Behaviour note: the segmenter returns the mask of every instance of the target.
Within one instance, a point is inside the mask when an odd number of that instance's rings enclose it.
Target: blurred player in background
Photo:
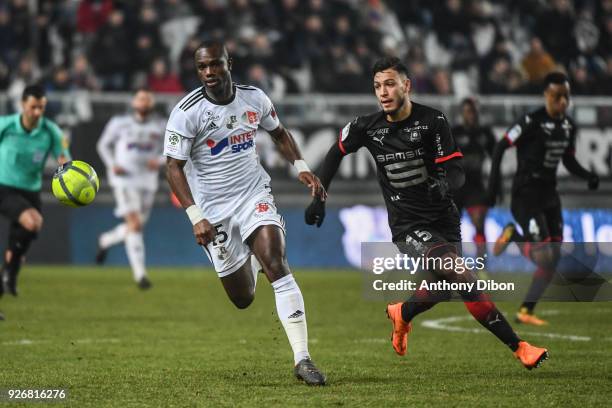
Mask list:
[[[123,218],[124,222],[99,236],[96,263],[102,264],[106,257],[108,249],[114,245],[124,242],[134,279],[141,289],[151,288],[151,283],[147,276],[145,265],[145,249],[143,235],[144,226],[149,218],[158,186],[159,168],[164,164],[163,147],[163,136],[164,120],[154,113],[155,100],[152,93],[145,89],[139,89],[132,99],[132,113],[112,117],[106,126],[97,145],[98,152],[106,166],[109,183],[112,187],[116,202],[115,216]]]
[[[195,51],[195,64],[199,78],[204,86],[193,91],[181,100],[172,111],[166,128],[164,153],[167,157],[167,175],[171,187],[192,222],[196,242],[204,248],[216,271],[230,300],[240,309],[248,307],[254,299],[257,275],[262,268],[274,290],[278,316],[285,330],[294,354],[294,375],[310,385],[325,385],[325,377],[312,362],[308,350],[306,315],[302,294],[289,268],[285,252],[285,222],[277,212],[270,186],[270,178],[260,164],[255,149],[255,136],[259,126],[266,130],[285,159],[295,166],[300,181],[311,189],[312,194],[325,200],[325,193],[317,177],[308,169],[293,138],[280,122],[269,98],[258,88],[234,84],[230,73],[232,62],[224,45],[219,42],[211,41],[203,44]]]
[[[397,57],[387,57],[376,62],[373,69],[374,90],[382,110],[372,114],[358,117],[343,128],[337,144],[333,145],[326,156],[321,172],[322,185],[327,189],[344,156],[366,147],[376,161],[378,178],[388,212],[393,241],[401,251],[415,258],[440,258],[444,260],[439,268],[431,271],[434,279],[442,279],[452,282],[475,282],[475,277],[472,272],[458,273],[445,261],[461,256],[460,216],[451,194],[463,185],[465,177],[461,162],[463,156],[454,142],[446,117],[437,110],[411,101],[409,95],[411,83],[407,76],[407,70]],[[477,321],[510,348],[525,367],[529,369],[536,367],[549,356],[546,349],[533,346],[519,338],[496,306],[480,291],[458,291],[467,308]],[[393,325],[392,344],[397,354],[404,355],[407,350],[407,339],[412,327],[412,319],[441,301],[451,299],[451,292],[432,293],[426,290],[418,290],[408,301],[387,305],[387,314]],[[324,203],[316,197],[305,212],[306,223],[320,226],[324,217]]]
[[[516,316],[517,322],[539,326],[547,323],[534,315],[534,309],[553,276],[560,257],[560,244],[563,240],[563,222],[560,198],[556,188],[558,164],[561,160],[569,172],[587,181],[589,190],[598,189],[599,179],[596,174],[588,171],[578,163],[575,156],[576,136],[576,125],[566,112],[570,102],[570,86],[566,74],[555,72],[547,75],[544,81],[544,94],[545,105],[537,110],[521,117],[506,133],[503,139],[498,142],[494,151],[488,193],[488,201],[493,206],[499,191],[501,162],[505,150],[513,145],[517,147],[517,170],[513,180],[511,206],[512,214],[521,227],[524,235],[519,234],[513,223],[507,224],[494,246],[494,255],[500,255],[512,241],[519,242],[524,254],[538,266],[525,299]]]
[[[472,98],[466,98],[461,103],[462,124],[454,127],[451,131],[459,149],[463,154],[463,166],[465,173],[465,184],[454,193],[454,200],[461,216],[464,207],[476,231],[473,239],[477,247],[477,256],[483,257],[486,253],[485,221],[488,210],[483,172],[483,165],[487,157],[491,156],[495,143],[495,139],[491,128],[487,126],[481,126],[479,119],[479,113],[476,100]]]
[[[8,246],[4,253],[4,261],[2,269],[2,285],[0,285],[0,295],[5,291],[15,296],[17,295],[17,279],[21,263],[31,244],[41,230],[43,223],[40,194],[44,167],[49,154],[53,155],[61,166],[70,159],[67,142],[58,126],[52,121],[44,116],[47,100],[44,90],[40,85],[30,85],[24,89],[21,100],[22,113],[0,116],[0,213],[9,219]]]

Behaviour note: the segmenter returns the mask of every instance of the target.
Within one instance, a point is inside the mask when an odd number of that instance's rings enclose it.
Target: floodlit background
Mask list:
[[[11,0],[0,4],[0,114],[14,112],[24,85],[41,81],[50,93],[47,114],[60,124],[70,138],[73,157],[93,164],[102,179],[102,190],[93,206],[75,211],[57,205],[49,193],[49,178],[55,164],[49,163],[44,191],[46,226],[31,254],[30,261],[48,263],[92,263],[97,234],[113,224],[112,195],[106,182],[106,172],[94,148],[97,140],[111,115],[128,111],[130,91],[144,85],[156,92],[159,112],[165,116],[181,96],[198,86],[193,65],[193,51],[201,39],[224,38],[234,59],[233,80],[260,87],[271,96],[284,123],[290,127],[311,167],[317,169],[341,128],[354,117],[378,109],[372,94],[370,68],[374,60],[383,55],[398,55],[409,67],[414,100],[443,110],[453,125],[460,123],[458,103],[465,96],[477,96],[481,109],[481,122],[492,126],[498,139],[517,116],[542,104],[539,82],[550,70],[561,69],[569,73],[574,96],[570,112],[580,127],[577,151],[579,161],[599,174],[603,181],[599,192],[588,192],[583,181],[568,177],[562,165],[560,185],[568,226],[565,239],[605,241],[612,240],[612,213],[609,208],[612,135],[612,1],[463,1],[257,0],[41,1]],[[365,150],[345,159],[331,190],[329,215],[321,232],[304,225],[302,213],[309,197],[293,176],[292,170],[276,152],[266,132],[258,134],[257,147],[262,163],[272,176],[275,196],[288,224],[289,258],[293,266],[349,266],[357,258],[358,242],[389,237],[384,214],[374,207],[383,205],[372,161]],[[170,207],[167,182],[163,181],[146,235],[150,265],[197,265],[209,262],[192,243],[189,223],[182,212]],[[504,208],[492,212],[487,228],[491,241],[510,215]],[[122,247],[111,250],[110,264],[127,264]],[[507,152],[502,168],[509,175],[515,167],[514,151]],[[471,241],[470,225],[465,225],[464,240]]]
[[[111,115],[128,112],[132,92],[143,85],[155,91],[158,112],[166,117],[180,97],[198,86],[192,56],[201,39],[224,38],[234,62],[233,81],[262,88],[272,99],[282,122],[290,128],[311,168],[317,170],[340,129],[355,117],[378,109],[371,85],[370,65],[381,55],[398,55],[408,67],[413,86],[412,100],[442,109],[454,126],[460,123],[459,102],[468,95],[478,98],[482,123],[493,127],[497,139],[518,116],[543,104],[539,81],[550,71],[560,69],[568,73],[573,93],[570,113],[578,125],[577,160],[602,178],[599,191],[588,192],[586,182],[568,176],[562,165],[558,179],[565,219],[564,241],[612,241],[612,0],[38,0],[0,0],[0,114],[15,113],[24,85],[40,81],[48,91],[47,115],[58,123],[69,138],[73,158],[91,163],[101,177],[101,190],[92,206],[74,209],[61,206],[50,193],[50,180],[56,163],[48,162],[43,189],[45,225],[21,272],[18,298],[3,296],[0,307],[8,319],[0,324],[0,387],[69,388],[69,406],[458,406],[607,406],[610,399],[611,303],[542,303],[537,312],[552,324],[543,328],[518,327],[519,335],[551,350],[551,360],[535,372],[526,372],[506,349],[469,317],[460,303],[443,304],[416,319],[407,357],[397,358],[390,348],[384,303],[365,299],[358,269],[361,242],[389,240],[386,212],[376,179],[374,164],[365,149],[345,158],[331,188],[325,223],[319,230],[304,224],[304,209],[311,199],[264,131],[257,134],[256,145],[262,164],[271,175],[273,192],[287,225],[287,256],[307,302],[311,353],[329,377],[329,388],[310,390],[293,380],[289,345],[275,316],[274,298],[264,278],[260,276],[256,302],[248,309],[239,311],[230,304],[204,253],[194,242],[190,223],[183,210],[172,207],[163,173],[152,216],[145,230],[147,263],[154,288],[142,294],[133,282],[123,245],[111,249],[105,267],[93,266],[98,234],[119,222],[113,215],[114,202],[104,167],[94,147]],[[486,225],[487,239],[492,241],[511,217],[507,206],[516,153],[511,148],[504,156],[504,201],[489,213]],[[534,268],[513,251],[496,266],[522,272],[527,283]],[[511,321],[519,302],[499,305]],[[0,249],[5,247],[7,221],[0,217]],[[473,228],[464,221],[463,241],[472,241]],[[489,160],[482,164],[488,174]]]

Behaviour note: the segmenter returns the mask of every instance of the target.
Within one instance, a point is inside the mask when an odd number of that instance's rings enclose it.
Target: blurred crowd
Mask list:
[[[0,91],[18,95],[25,83],[40,81],[51,91],[82,90],[127,91],[144,85],[157,92],[181,93],[199,86],[193,64],[193,53],[202,39],[223,38],[234,60],[234,81],[257,85],[277,99],[287,94],[311,92],[330,93],[366,93],[370,91],[370,68],[374,60],[383,55],[398,55],[409,68],[414,90],[419,93],[462,96],[470,94],[521,94],[539,92],[539,81],[551,70],[562,69],[571,77],[574,95],[612,95],[612,0],[235,0],[145,0],[141,1],[95,0],[0,0]]]

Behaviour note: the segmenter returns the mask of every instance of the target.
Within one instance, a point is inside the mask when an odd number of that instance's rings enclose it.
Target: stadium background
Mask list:
[[[458,102],[465,96],[478,96],[484,123],[493,126],[498,139],[518,115],[541,104],[538,83],[547,72],[562,68],[571,78],[574,96],[570,110],[580,127],[577,151],[579,161],[603,177],[599,192],[587,192],[585,183],[562,173],[560,188],[566,212],[566,240],[612,241],[612,211],[607,209],[612,186],[612,1],[508,1],[452,0],[436,2],[414,1],[231,0],[97,1],[37,1],[16,0],[0,2],[0,115],[14,112],[25,83],[42,82],[50,94],[47,114],[59,123],[70,138],[73,157],[92,163],[102,178],[102,189],[94,205],[76,211],[59,206],[48,192],[54,164],[49,162],[44,189],[45,227],[29,258],[33,263],[92,264],[98,234],[113,225],[113,199],[105,179],[105,170],[95,150],[96,141],[111,115],[128,111],[131,90],[144,85],[156,92],[159,114],[166,115],[182,94],[198,85],[192,62],[193,49],[203,38],[225,38],[234,60],[234,81],[259,86],[272,97],[282,121],[290,127],[311,167],[317,168],[341,127],[357,115],[377,109],[371,90],[369,69],[374,59],[382,55],[399,55],[407,64],[413,84],[413,100],[443,109],[453,124],[459,123]],[[303,210],[310,199],[290,169],[276,153],[265,131],[256,140],[262,163],[272,176],[275,196],[288,225],[288,257],[292,266],[333,267],[356,265],[360,241],[388,239],[388,230],[373,166],[365,150],[346,159],[332,188],[328,216],[321,231],[304,225]],[[209,264],[199,248],[192,241],[191,228],[183,212],[170,206],[167,183],[162,181],[152,218],[145,232],[148,265],[192,265]],[[503,205],[491,213],[487,226],[490,239],[509,218],[507,193]],[[128,264],[122,247],[111,250],[109,264]],[[504,158],[503,173],[513,172],[514,151]],[[470,227],[466,226],[463,240],[471,241]]]

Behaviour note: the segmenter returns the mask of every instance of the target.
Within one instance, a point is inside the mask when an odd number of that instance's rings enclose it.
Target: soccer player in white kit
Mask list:
[[[299,181],[309,187],[312,195],[325,199],[326,193],[317,177],[308,169],[291,134],[281,125],[270,99],[258,88],[234,84],[230,74],[232,62],[223,43],[208,40],[195,51],[195,66],[203,86],[191,92],[176,105],[171,114],[165,132],[164,153],[167,157],[167,176],[170,185],[192,223],[196,242],[203,247],[218,275],[230,300],[240,309],[248,307],[254,298],[258,270],[262,269],[274,289],[278,316],[285,330],[294,354],[294,375],[310,385],[325,385],[325,377],[312,362],[308,350],[306,315],[302,294],[289,268],[285,253],[285,228],[283,219],[277,212],[269,184],[271,179],[260,164],[255,149],[255,136],[259,125],[268,132],[280,153],[296,167]]]
[[[132,113],[112,117],[106,126],[97,145],[98,152],[106,166],[109,183],[112,187],[116,202],[115,215],[125,221],[98,237],[98,251],[96,255],[96,263],[103,264],[109,247],[124,242],[134,279],[141,289],[151,288],[151,283],[147,276],[145,264],[145,250],[143,236],[143,227],[149,218],[158,186],[159,168],[166,162],[163,153],[163,138],[164,120],[153,112],[155,101],[152,93],[145,89],[139,89],[132,99]]]

